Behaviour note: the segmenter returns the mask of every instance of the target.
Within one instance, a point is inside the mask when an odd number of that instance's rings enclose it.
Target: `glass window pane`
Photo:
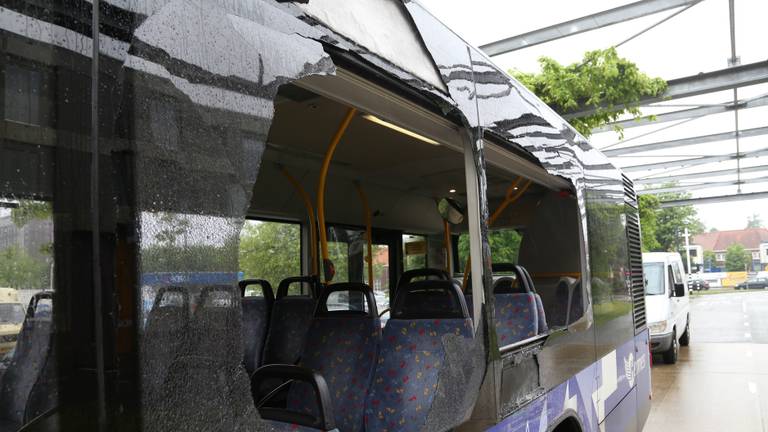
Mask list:
[[[301,225],[294,223],[287,223],[267,221],[246,220],[240,235],[239,256],[239,262],[242,277],[248,279],[267,279],[276,290],[281,280],[288,278],[301,275]],[[261,295],[261,289],[255,285],[246,290],[247,295]],[[301,290],[300,284],[295,284],[290,287],[297,291]]]

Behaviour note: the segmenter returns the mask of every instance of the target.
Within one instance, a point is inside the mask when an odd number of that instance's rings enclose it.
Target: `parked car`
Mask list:
[[[679,253],[643,253],[643,267],[645,287],[646,316],[650,332],[651,346],[652,353],[662,353],[665,363],[672,364],[677,362],[679,346],[687,346],[690,341],[690,313],[689,294],[682,261]]]
[[[738,290],[741,289],[745,290],[750,289],[764,289],[768,288],[768,278],[751,278],[739,284],[734,288]]]
[[[710,290],[710,283],[696,275],[690,275],[689,277],[688,284],[689,290],[696,291]]]

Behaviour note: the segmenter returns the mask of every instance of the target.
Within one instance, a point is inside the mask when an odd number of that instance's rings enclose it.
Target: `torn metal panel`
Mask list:
[[[423,46],[418,33],[411,23],[400,3],[389,0],[360,0],[349,3],[341,3],[330,0],[314,0],[299,7],[305,12],[341,34],[354,41],[357,45],[365,47],[372,53],[411,73],[441,90],[447,91],[438,74],[432,59]]]

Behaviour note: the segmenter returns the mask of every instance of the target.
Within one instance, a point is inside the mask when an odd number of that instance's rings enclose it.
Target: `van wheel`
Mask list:
[[[663,359],[666,364],[675,364],[678,359],[678,354],[679,350],[678,339],[674,330],[673,331],[672,342],[670,347],[667,351],[663,353]]]
[[[686,324],[685,331],[679,340],[680,346],[689,346],[690,340],[690,319],[688,316]]]

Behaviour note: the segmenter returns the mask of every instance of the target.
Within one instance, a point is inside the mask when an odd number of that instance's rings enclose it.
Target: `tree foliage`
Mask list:
[[[726,259],[725,263],[726,271],[744,271],[751,267],[751,255],[741,244],[733,244],[726,249]]]
[[[753,215],[748,217],[748,220],[746,228],[748,229],[751,228],[762,228],[763,226],[763,222],[759,214],[755,213],[753,213]]]
[[[513,229],[501,229],[489,231],[488,237],[492,261],[495,263],[517,263],[517,261],[522,235],[517,231]],[[459,237],[458,248],[458,253],[460,265],[464,265],[469,254],[470,245],[469,244],[469,235],[463,234]]]
[[[692,206],[678,206],[659,209],[657,212],[657,221],[656,238],[659,244],[659,250],[663,251],[678,252],[684,249],[684,239],[683,234],[686,228],[691,236],[705,232],[705,225],[699,220],[696,209]],[[684,192],[674,192],[657,195],[660,201],[667,201],[687,199],[691,197],[690,193]],[[663,187],[671,187],[676,185],[676,183],[663,184]]]
[[[642,250],[645,252],[658,250],[662,247],[656,237],[658,228],[658,219],[657,215],[659,211],[660,200],[655,196],[651,195],[639,195],[639,216],[641,225],[642,245]]]
[[[240,237],[239,260],[240,270],[244,272],[245,278],[253,278],[266,279],[276,286],[284,278],[301,275],[300,259],[301,255],[300,236],[300,225],[294,224],[267,222],[262,222],[257,224],[250,224],[246,223]],[[338,275],[340,269],[338,257],[332,257],[336,266]]]
[[[0,286],[21,289],[43,289],[49,287],[49,267],[45,262],[28,255],[18,246],[15,245],[0,251]]]
[[[666,88],[666,81],[660,78],[652,78],[641,72],[632,61],[619,57],[614,47],[602,50],[587,51],[581,62],[568,65],[563,65],[548,57],[540,57],[541,72],[536,74],[511,70],[511,74],[557,112],[561,114],[581,108],[596,108],[595,113],[586,116],[570,119],[570,124],[586,137],[590,137],[592,129],[616,120],[625,113],[631,114],[636,118],[642,117],[637,101],[644,97],[660,95]],[[623,130],[616,126],[616,131],[621,135]]]
[[[11,214],[11,219],[18,228],[21,228],[30,221],[36,219],[50,219],[52,216],[52,208],[50,202],[46,202],[27,200],[21,200],[18,207],[12,209]]]

